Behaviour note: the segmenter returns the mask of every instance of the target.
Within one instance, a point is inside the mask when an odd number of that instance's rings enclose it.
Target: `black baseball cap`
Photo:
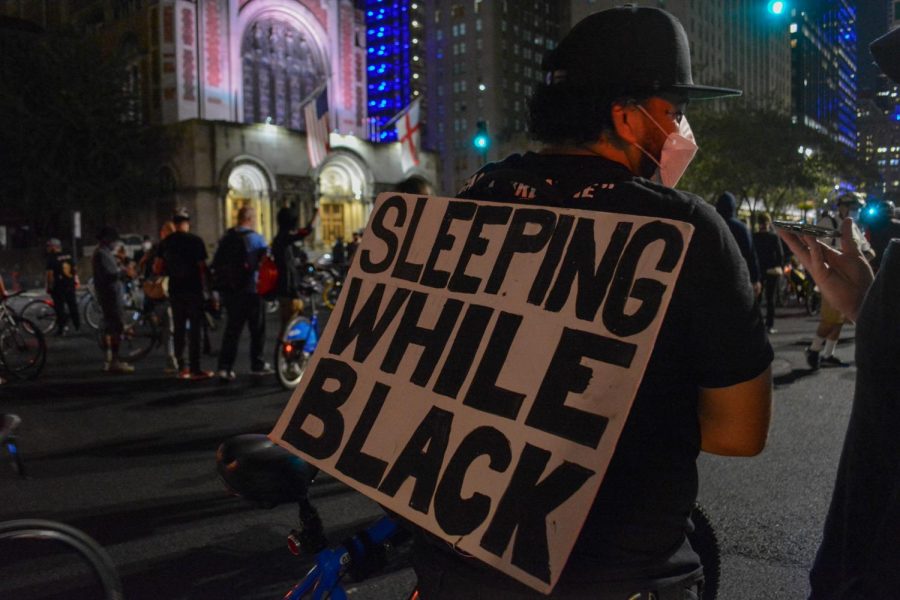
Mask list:
[[[186,207],[179,207],[174,210],[173,215],[172,221],[177,224],[177,223],[190,220],[190,213]]]
[[[900,83],[900,28],[896,28],[873,41],[869,46],[870,51],[880,69],[895,83]]]
[[[649,7],[625,6],[601,11],[590,15],[576,24],[544,61],[543,67],[547,74],[547,83],[566,81],[574,84],[606,91],[610,95],[675,93],[693,99],[707,99],[741,95],[741,90],[695,84],[692,79],[689,42],[683,26],[674,16],[665,10]]]

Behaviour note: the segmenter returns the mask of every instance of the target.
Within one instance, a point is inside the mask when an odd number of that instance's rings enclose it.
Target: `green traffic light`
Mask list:
[[[786,6],[784,1],[778,0],[771,0],[768,5],[768,11],[772,14],[776,15],[780,15],[784,13]]]
[[[483,134],[479,134],[475,136],[473,142],[474,146],[479,149],[484,149],[488,148],[489,144],[489,139],[487,135]]]

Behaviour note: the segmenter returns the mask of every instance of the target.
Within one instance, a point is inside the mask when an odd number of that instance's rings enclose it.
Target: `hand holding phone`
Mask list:
[[[776,227],[801,235],[807,235],[822,238],[826,237],[835,238],[841,237],[841,233],[839,230],[826,228],[799,222],[783,221],[773,220],[772,224]]]

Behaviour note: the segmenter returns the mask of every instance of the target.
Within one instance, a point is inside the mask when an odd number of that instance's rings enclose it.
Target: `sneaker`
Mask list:
[[[822,357],[820,362],[823,367],[849,367],[849,364],[840,360],[840,359],[833,355],[825,357]]]
[[[135,370],[134,366],[128,363],[121,361],[116,360],[106,364],[105,371],[115,374],[132,374]]]
[[[255,376],[262,376],[274,374],[274,370],[272,368],[268,363],[264,363],[261,367],[252,369],[251,374]]]
[[[193,371],[189,373],[189,381],[199,381],[211,379],[215,374],[211,371],[207,371],[202,370],[198,371]]]
[[[819,369],[820,365],[820,354],[818,351],[814,351],[810,349],[806,349],[806,360],[811,370],[815,371]]]
[[[228,382],[232,381],[236,379],[236,373],[232,370],[220,369],[216,375],[220,381],[224,382]]]
[[[189,369],[185,368],[180,370],[176,376],[178,379],[185,380],[189,380],[191,377],[191,373]]]

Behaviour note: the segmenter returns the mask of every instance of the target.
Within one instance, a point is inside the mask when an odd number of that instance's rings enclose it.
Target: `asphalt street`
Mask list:
[[[62,521],[85,531],[107,548],[123,578],[127,600],[234,599],[279,599],[311,564],[288,553],[284,537],[297,522],[296,506],[284,505],[265,511],[226,494],[215,472],[215,450],[222,440],[242,432],[268,433],[290,396],[270,377],[255,379],[248,374],[246,335],[242,341],[237,381],[224,386],[215,382],[183,382],[163,373],[163,354],[158,350],[138,364],[135,375],[114,377],[101,372],[101,354],[92,337],[83,334],[51,339],[48,366],[37,381],[0,386],[0,410],[22,416],[19,439],[30,478],[19,480],[8,466],[0,462],[0,519],[43,518]],[[779,312],[778,332],[771,337],[775,352],[776,407],[768,447],[760,457],[746,459],[701,456],[701,502],[714,519],[723,553],[721,597],[760,600],[806,598],[808,571],[818,545],[850,409],[856,369],[852,366],[809,372],[802,352],[817,322],[794,308]],[[312,486],[311,497],[321,512],[329,538],[337,543],[381,513],[374,503],[325,475]],[[405,600],[413,584],[413,576],[401,561],[386,574],[348,587],[351,599]],[[40,572],[24,587],[0,592],[0,598],[76,597],[46,584],[47,571]],[[837,353],[846,360],[853,360],[853,326],[846,326]],[[204,356],[204,367],[213,369],[215,359]]]

